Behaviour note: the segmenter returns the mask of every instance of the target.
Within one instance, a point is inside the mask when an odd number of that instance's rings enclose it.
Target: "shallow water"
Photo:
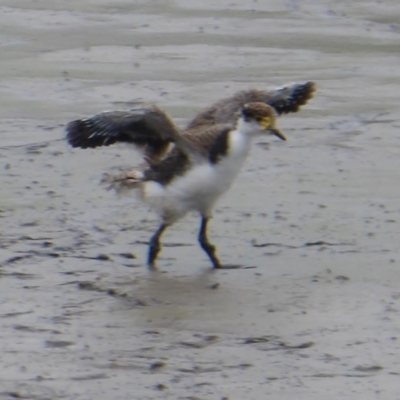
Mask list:
[[[165,2],[96,0],[63,2],[0,0],[2,18],[0,74],[0,158],[3,168],[0,202],[1,232],[0,286],[2,290],[0,337],[1,349],[0,398],[55,399],[266,399],[396,398],[398,390],[399,278],[398,184],[399,156],[399,8],[396,1],[241,1]],[[128,108],[140,102],[156,102],[182,125],[200,108],[247,87],[266,88],[313,79],[319,87],[315,98],[298,113],[281,118],[278,125],[290,141],[254,144],[252,155],[232,190],[219,203],[209,232],[223,260],[256,268],[211,272],[208,261],[196,243],[198,217],[188,217],[166,232],[159,273],[149,273],[144,266],[146,242],[158,224],[155,216],[129,198],[118,199],[97,184],[102,174],[114,167],[138,164],[137,155],[124,146],[82,151],[69,149],[61,139],[67,121],[107,109]]]

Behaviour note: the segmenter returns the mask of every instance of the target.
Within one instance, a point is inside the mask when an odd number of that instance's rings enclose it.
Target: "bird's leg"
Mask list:
[[[213,267],[217,269],[222,267],[218,258],[216,254],[216,247],[212,244],[209,241],[207,235],[207,227],[209,219],[210,218],[202,217],[201,222],[198,238],[199,243],[202,248],[206,253],[210,259],[213,265]]]
[[[168,224],[164,223],[163,222],[155,233],[151,238],[149,244],[148,257],[147,264],[150,269],[156,269],[155,261],[160,250],[161,250],[160,239],[162,235],[168,226]]]

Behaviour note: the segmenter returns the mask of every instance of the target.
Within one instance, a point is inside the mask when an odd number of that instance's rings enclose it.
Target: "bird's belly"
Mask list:
[[[169,215],[173,219],[177,219],[192,210],[196,210],[205,215],[210,215],[211,210],[218,197],[228,190],[238,173],[243,162],[241,159],[231,160],[225,159],[217,164],[210,164],[207,162],[196,166],[188,171],[183,176],[177,177],[167,185],[163,186],[155,182],[146,182],[145,200],[157,211],[162,215]]]
[[[233,180],[238,173],[232,169],[222,168],[206,163],[194,168],[174,183],[172,183],[170,189],[172,196],[185,202],[190,203],[192,208],[201,208],[209,203],[213,203],[219,196],[228,190],[231,185]]]

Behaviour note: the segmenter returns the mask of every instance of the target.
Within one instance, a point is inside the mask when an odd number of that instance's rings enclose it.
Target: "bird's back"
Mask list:
[[[174,177],[184,175],[187,170],[195,164],[200,164],[205,162],[214,164],[226,153],[228,146],[228,134],[231,130],[232,126],[228,124],[220,124],[220,125],[196,127],[183,133],[182,137],[188,145],[184,149],[179,146],[173,145],[164,158],[153,161],[151,159],[147,159],[149,166],[144,172],[145,180],[153,180],[165,185],[169,183]]]

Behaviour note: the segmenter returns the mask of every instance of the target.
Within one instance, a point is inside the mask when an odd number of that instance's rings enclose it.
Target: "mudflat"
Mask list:
[[[399,242],[399,112],[400,74],[399,69],[400,9],[397,1],[210,1],[55,1],[1,0],[0,117],[1,142],[0,249],[0,399],[192,399],[317,400],[397,398],[398,394],[400,337]],[[104,110],[129,108],[146,101],[159,104],[182,126],[200,109],[243,88],[266,88],[311,80],[317,82],[317,95],[297,114],[284,116],[277,121],[289,142],[259,140],[253,146],[251,157],[230,192],[218,203],[209,236],[218,247],[221,261],[249,266],[239,270],[213,271],[196,241],[198,216],[189,216],[172,227],[165,236],[157,273],[144,267],[148,240],[159,220],[132,197],[118,198],[97,184],[103,174],[115,168],[138,165],[142,161],[132,149],[120,146],[90,150],[70,149],[63,139],[66,122]]]

